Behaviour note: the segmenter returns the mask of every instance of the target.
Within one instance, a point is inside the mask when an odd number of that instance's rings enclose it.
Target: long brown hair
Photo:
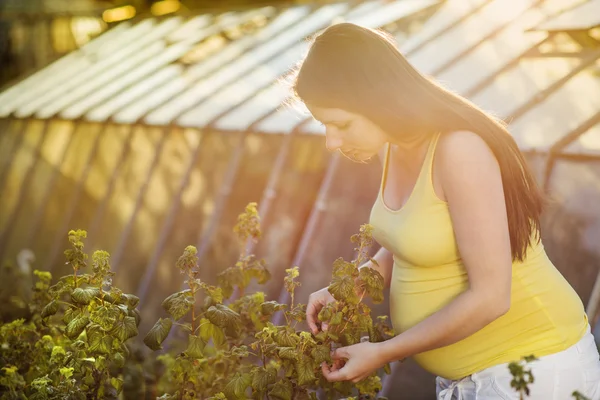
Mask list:
[[[512,256],[513,260],[523,260],[534,233],[540,238],[540,217],[543,201],[543,195],[514,139],[509,133],[504,122],[485,112],[469,101],[445,88],[435,81],[417,71],[398,50],[392,38],[383,32],[348,23],[339,23],[328,28],[315,38],[306,57],[294,72],[293,90],[297,97],[305,103],[326,108],[338,108],[365,116],[397,140],[407,140],[423,132],[443,132],[459,130],[469,130],[479,135],[492,150],[500,165],[508,218]]]

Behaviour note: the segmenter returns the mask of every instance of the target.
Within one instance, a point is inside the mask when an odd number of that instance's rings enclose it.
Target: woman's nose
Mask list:
[[[333,135],[327,134],[326,137],[326,146],[329,151],[335,151],[342,147],[343,142],[342,139]]]

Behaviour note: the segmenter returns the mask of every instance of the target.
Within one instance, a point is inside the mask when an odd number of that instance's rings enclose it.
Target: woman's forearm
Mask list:
[[[406,331],[393,338],[381,343],[380,350],[383,364],[403,359],[423,352],[455,343],[475,333],[508,311],[509,302],[495,296],[482,293],[477,293],[469,289],[458,296],[449,304]]]
[[[384,287],[386,288],[390,286],[393,264],[393,254],[382,246],[372,258],[376,261],[377,265],[371,261],[369,261],[360,266],[359,268],[367,267],[372,268],[376,270],[383,276],[384,280]]]

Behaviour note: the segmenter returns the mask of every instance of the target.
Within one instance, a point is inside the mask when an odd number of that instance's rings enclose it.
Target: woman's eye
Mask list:
[[[340,130],[344,130],[350,127],[351,123],[350,122],[346,122],[346,123],[338,125],[338,127]]]

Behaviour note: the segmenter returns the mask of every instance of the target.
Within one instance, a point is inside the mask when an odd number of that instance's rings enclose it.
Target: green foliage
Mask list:
[[[129,353],[126,343],[131,337],[138,336],[139,314],[135,307],[139,300],[136,296],[125,294],[113,286],[108,253],[98,250],[92,255],[91,274],[80,274],[87,265],[88,256],[83,251],[86,231],[69,231],[68,239],[72,247],[64,252],[68,263],[73,268],[73,274],[62,277],[53,285],[50,272],[33,271],[37,279],[33,289],[31,305],[32,318],[27,322],[21,318],[0,326],[0,341],[2,348],[0,363],[6,365],[0,378],[0,389],[5,389],[1,398],[6,399],[28,398],[33,399],[58,399],[117,398],[123,387],[123,379],[119,374]]]
[[[177,355],[165,354],[159,357],[167,371],[162,381],[163,398],[246,399],[316,399],[315,390],[322,388],[328,399],[346,397],[354,393],[374,398],[381,387],[381,379],[376,373],[355,385],[349,382],[331,384],[323,377],[320,366],[322,362],[331,362],[330,353],[332,348],[358,343],[363,335],[368,335],[372,341],[381,341],[393,335],[386,318],[371,319],[369,307],[362,301],[368,296],[377,302],[382,300],[383,278],[374,270],[358,269],[359,265],[368,259],[366,254],[371,243],[371,228],[366,224],[352,239],[357,245],[358,258],[350,262],[336,259],[330,290],[337,301],[325,307],[319,316],[321,320],[329,322],[330,329],[315,336],[308,332],[299,330],[299,325],[305,322],[306,305],[295,303],[294,292],[300,284],[298,267],[287,269],[283,285],[290,295],[290,305],[266,300],[263,292],[244,293],[252,279],[264,284],[270,277],[263,260],[257,260],[245,250],[248,241],[261,238],[260,223],[255,203],[251,203],[240,216],[234,229],[240,245],[240,254],[237,262],[218,276],[218,286],[213,286],[200,280],[196,248],[188,246],[177,262],[176,267],[187,276],[185,282],[189,289],[167,296],[162,305],[171,318],[161,318],[145,337],[144,343],[153,350],[160,350],[172,326],[187,331],[187,344],[184,351]],[[275,326],[271,321],[275,312],[283,312],[286,322],[283,326]],[[186,318],[190,324],[181,324],[176,321]],[[237,291],[241,297],[234,299],[231,295]]]
[[[300,328],[305,322],[306,305],[295,302],[295,290],[300,286],[298,266],[287,269],[283,284],[290,295],[290,304],[266,300],[264,292],[244,293],[253,281],[263,284],[271,278],[263,260],[246,253],[248,242],[260,239],[261,231],[256,204],[251,203],[239,217],[235,230],[241,252],[236,263],[219,274],[216,287],[200,280],[196,247],[188,246],[175,265],[185,277],[186,289],[168,296],[161,305],[168,317],[159,319],[142,340],[148,349],[160,351],[172,328],[184,330],[186,339],[181,351],[166,352],[142,364],[143,356],[141,350],[132,353],[130,339],[138,335],[140,316],[137,297],[113,286],[109,255],[104,251],[95,251],[90,258],[84,251],[85,230],[69,231],[68,238],[71,246],[64,254],[73,272],[54,281],[50,272],[34,271],[27,303],[20,299],[19,304],[27,306],[26,318],[17,318],[0,325],[0,399],[91,399],[142,398],[149,379],[155,379],[153,393],[160,392],[160,399],[316,399],[316,390],[322,389],[329,400],[354,395],[373,399],[382,386],[377,372],[356,385],[349,382],[331,384],[323,378],[320,366],[322,362],[331,362],[331,348],[357,343],[367,334],[372,341],[382,341],[394,334],[384,316],[372,321],[369,307],[362,301],[368,297],[377,302],[382,298],[383,280],[377,272],[357,268],[368,259],[366,252],[370,243],[370,228],[366,225],[351,239],[357,244],[358,258],[351,262],[336,260],[330,287],[337,301],[324,308],[318,318],[329,322],[331,329],[314,336]],[[286,323],[278,327],[271,322],[275,313],[282,313]]]
[[[513,377],[511,381],[511,387],[515,389],[519,394],[520,400],[524,400],[525,396],[529,396],[530,394],[529,384],[533,384],[535,380],[530,368],[527,370],[527,365],[532,362],[538,360],[534,355],[524,356],[520,361],[509,363],[508,367],[510,372]],[[579,392],[575,390],[571,395],[577,400],[591,400]]]

